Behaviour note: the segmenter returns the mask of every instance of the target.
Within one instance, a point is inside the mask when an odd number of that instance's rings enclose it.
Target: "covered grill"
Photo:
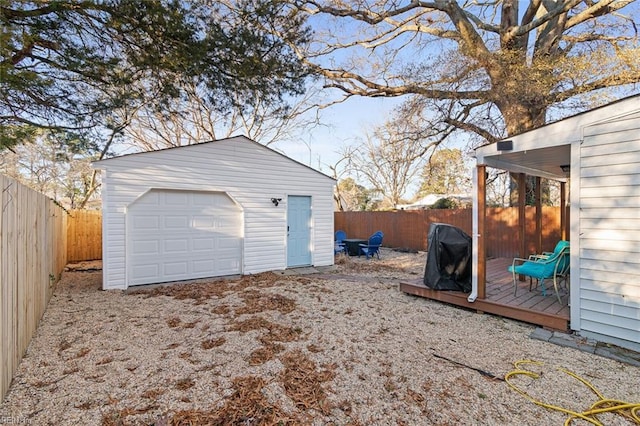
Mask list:
[[[472,238],[460,229],[451,225],[440,223],[432,223],[429,229],[428,240],[428,251],[423,284],[435,290],[449,290],[467,292],[471,292],[471,266]]]

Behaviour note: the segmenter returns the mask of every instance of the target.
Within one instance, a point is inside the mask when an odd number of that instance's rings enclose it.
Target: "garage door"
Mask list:
[[[238,206],[224,193],[173,190],[151,190],[133,203],[127,210],[127,263],[128,285],[137,285],[236,274],[241,273],[241,212]]]

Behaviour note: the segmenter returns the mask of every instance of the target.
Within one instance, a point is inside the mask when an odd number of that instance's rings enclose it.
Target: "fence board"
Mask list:
[[[84,210],[71,210],[69,218],[67,222],[67,258],[69,262],[73,262],[89,260],[98,260],[102,258],[102,217],[100,211]]]
[[[50,199],[22,185],[10,178],[0,175],[0,347],[0,397],[4,398],[18,365],[28,346],[52,294],[55,281],[60,275],[66,263],[66,213]]]
[[[427,251],[427,240],[429,228],[432,223],[446,223],[460,228],[471,236],[472,228],[472,209],[426,209],[420,210],[382,212],[334,212],[334,227],[345,231],[350,238],[365,238],[379,230],[384,232],[384,245],[390,247]],[[517,230],[518,218],[518,210],[515,206],[508,208],[487,208],[486,252],[488,257],[512,257],[519,254],[519,239]],[[560,238],[560,207],[543,206],[542,211],[542,247],[544,251],[551,251]],[[535,253],[535,207],[527,207],[525,211],[527,224],[525,237],[527,250],[531,253]]]

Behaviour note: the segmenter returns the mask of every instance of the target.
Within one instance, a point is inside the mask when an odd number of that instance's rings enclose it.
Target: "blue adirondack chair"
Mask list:
[[[359,257],[361,253],[365,255],[367,259],[377,254],[378,259],[380,258],[379,253],[379,249],[382,243],[383,237],[382,233],[376,233],[369,237],[367,244],[359,244],[360,252],[358,253]]]
[[[570,249],[569,242],[565,241],[560,241],[556,246],[553,252],[531,255],[528,259],[518,258],[514,258],[511,266],[508,267],[508,271],[512,272],[514,287],[514,295],[516,295],[518,287],[516,275],[522,275],[527,276],[531,279],[535,278],[540,283],[542,290],[542,294],[546,297],[546,288],[544,284],[544,279],[552,279],[558,301],[562,304],[558,290],[558,282],[566,278],[569,272],[570,259],[569,257]],[[532,284],[530,280],[530,291]]]
[[[347,238],[346,232],[342,230],[339,230],[335,232],[334,243],[334,254],[342,253],[346,253],[346,247],[344,242],[342,241]]]

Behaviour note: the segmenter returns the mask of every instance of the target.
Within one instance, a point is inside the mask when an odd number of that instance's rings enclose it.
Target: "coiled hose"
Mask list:
[[[516,369],[506,374],[505,379],[506,383],[514,390],[537,405],[553,410],[559,411],[569,415],[564,424],[565,426],[569,426],[573,420],[580,419],[584,420],[596,426],[604,426],[596,417],[598,414],[609,413],[618,414],[627,418],[640,425],[640,403],[632,403],[605,398],[591,383],[572,372],[563,368],[558,368],[558,370],[565,373],[579,381],[589,388],[599,399],[586,411],[580,412],[549,404],[534,398],[526,392],[512,383],[511,378],[522,375],[537,379],[541,378],[539,374],[521,367],[521,365],[529,364],[542,366],[544,362],[529,360],[521,360],[514,363]]]

